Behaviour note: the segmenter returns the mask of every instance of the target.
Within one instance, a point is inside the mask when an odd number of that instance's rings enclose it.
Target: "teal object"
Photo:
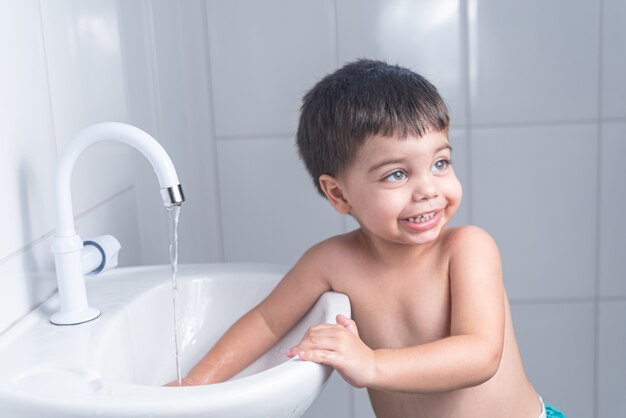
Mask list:
[[[546,418],[566,418],[565,414],[557,409],[552,407],[549,405],[545,404],[546,414]]]

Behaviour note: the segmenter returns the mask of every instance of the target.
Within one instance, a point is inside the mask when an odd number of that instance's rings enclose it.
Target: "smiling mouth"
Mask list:
[[[439,210],[435,210],[435,211],[424,213],[413,217],[406,218],[404,219],[412,223],[423,223],[428,221],[435,217],[438,211]]]

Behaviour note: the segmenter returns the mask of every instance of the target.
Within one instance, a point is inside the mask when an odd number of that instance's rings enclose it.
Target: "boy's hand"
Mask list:
[[[304,361],[311,361],[333,367],[348,383],[356,387],[366,387],[373,380],[375,368],[375,353],[359,337],[356,322],[342,315],[337,315],[337,324],[323,324],[311,327],[307,332],[300,343],[287,351],[287,356],[291,358],[297,355]]]
[[[192,386],[203,385],[204,383],[199,382],[189,377],[186,377],[181,380],[180,385],[177,379],[168,383],[163,386],[167,387],[190,386]]]

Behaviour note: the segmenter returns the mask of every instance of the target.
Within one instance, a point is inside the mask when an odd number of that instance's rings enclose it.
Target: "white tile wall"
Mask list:
[[[147,132],[163,145],[163,138],[159,130],[159,116],[161,116],[159,104],[159,85],[157,80],[156,49],[154,34],[155,29],[153,21],[153,2],[147,1],[122,2],[118,3],[120,8],[120,28],[124,38],[123,51],[125,58],[125,70],[128,88],[129,117],[131,123]],[[144,158],[137,156],[136,168],[137,198],[139,230],[141,242],[141,259],[144,264],[157,264],[169,262],[169,255],[167,249],[163,249],[161,243],[169,241],[167,213],[162,208],[157,190],[159,186],[150,166]]]
[[[293,138],[228,140],[218,142],[218,156],[221,210],[224,235],[223,247],[226,261],[252,261],[285,263],[291,266],[312,245],[324,239],[342,232],[342,220],[329,203],[318,194],[297,155]]]
[[[532,0],[521,2],[514,0],[496,0],[488,1],[468,0],[469,32],[469,69],[472,122],[478,124],[587,120],[596,117],[598,112],[599,32],[599,2],[592,0],[577,1],[575,7],[567,0],[550,1]]]
[[[124,56],[124,70],[127,83],[128,110],[130,123],[155,136],[157,124],[157,111],[156,66],[152,64],[155,48],[154,44],[151,1],[145,0],[131,1],[119,1],[119,24],[122,41],[122,52]]]
[[[85,240],[99,235],[110,234],[116,237],[121,245],[118,262],[120,266],[129,266],[136,265],[140,259],[141,248],[138,244],[138,225],[136,217],[137,207],[135,188],[129,187],[102,204],[86,213],[76,218],[76,225],[77,233]],[[164,243],[166,249],[168,244]]]
[[[126,34],[125,53],[132,123],[151,133],[168,151],[176,167],[187,201],[181,213],[179,228],[180,262],[222,261],[221,230],[218,212],[215,152],[210,92],[210,75],[208,69],[208,51],[204,1],[192,1],[182,4],[163,1],[143,1],[139,2],[121,2],[122,30]],[[137,189],[140,230],[142,245],[142,263],[155,264],[168,262],[168,252],[163,245],[168,239],[167,214],[162,207],[154,174],[148,164],[141,160],[137,170]]]
[[[24,316],[40,303],[51,295],[56,289],[56,277],[54,273],[53,255],[50,251],[49,239],[53,234],[49,233],[32,242],[26,247],[0,261],[0,333],[8,329],[11,325]]]
[[[463,188],[463,198],[460,206],[449,225],[453,226],[466,225],[470,223],[471,192],[470,169],[470,157],[469,130],[463,129],[451,129],[449,136],[449,141],[453,149],[452,154],[452,163],[455,173]]]
[[[24,249],[0,261],[0,313],[0,332],[4,331],[14,322],[25,315],[34,307],[54,293],[56,289],[56,279],[53,256],[50,250],[50,240],[53,235],[52,231],[33,241]],[[136,265],[139,259],[138,230],[136,219],[136,198],[133,187],[121,192],[102,204],[76,217],[76,231],[83,240],[100,235],[111,234],[119,240],[122,247],[119,256],[119,266]]]
[[[125,120],[127,109],[116,3],[101,1],[87,3],[74,1],[44,2],[26,1],[0,4],[0,90],[0,111],[3,116],[0,131],[2,147],[0,167],[6,204],[1,210],[3,223],[0,241],[0,332],[4,330],[51,294],[56,286],[48,240],[54,229],[54,207],[53,181],[56,156],[62,147],[79,128],[98,121]],[[101,233],[117,232],[127,250],[120,260],[128,264],[137,264],[139,244],[136,223],[137,213],[134,194],[127,196],[134,184],[132,165],[134,151],[120,146],[100,144],[88,150],[78,161],[73,174],[73,185],[75,212],[86,233],[97,230]]]
[[[363,57],[383,60],[411,68],[424,76],[437,87],[449,106],[455,124],[462,125],[467,123],[466,112],[466,92],[462,51],[463,41],[461,36],[462,20],[461,2],[457,0],[424,0],[420,1],[392,0],[369,0],[364,2],[359,0],[341,0],[336,2],[337,12],[337,22],[339,65]]]
[[[32,24],[40,20],[39,4],[36,0],[13,3],[0,2],[0,56],[11,58],[2,60],[0,67],[0,175],[2,181],[4,198],[0,211],[2,218],[0,240],[0,260],[49,231],[54,226],[54,214],[53,210],[41,211],[42,207],[51,207],[54,198],[49,178],[54,169],[55,151],[54,136],[46,69],[43,38],[40,24]]]
[[[601,161],[600,174],[601,178],[600,201],[600,227],[599,292],[601,296],[626,296],[626,259],[625,255],[626,243],[626,219],[624,215],[626,211],[626,188],[623,183],[626,178],[626,167],[623,160],[626,155],[626,122],[621,123],[606,123],[602,125]]]
[[[183,257],[181,262],[195,261],[223,261],[222,238],[222,229],[219,211],[220,207],[217,197],[219,193],[218,184],[217,152],[211,82],[206,5],[205,0],[195,0],[185,3],[181,8],[182,42],[185,60],[184,75],[187,100],[187,115],[186,160],[180,168],[181,181],[185,181],[185,189],[190,203],[188,208],[190,221],[188,227],[181,225],[181,231],[194,239],[187,244],[188,258]],[[197,178],[204,179],[198,183]]]
[[[568,418],[584,418],[594,416],[594,347],[595,341],[594,303],[558,303],[538,304],[513,304],[511,308],[516,331],[516,335],[528,377],[544,401],[563,411]]]
[[[599,333],[598,362],[598,376],[597,391],[598,395],[597,406],[597,417],[617,417],[623,414],[626,409],[626,400],[624,396],[624,389],[626,385],[626,362],[623,361],[626,344],[626,329],[623,324],[626,317],[626,300],[610,302],[601,302],[599,309]]]
[[[79,130],[94,123],[109,121],[126,122],[127,107],[121,47],[119,32],[117,3],[104,0],[89,2],[75,1],[41,2],[45,45],[55,135],[58,153]],[[74,213],[81,213],[134,183],[133,163],[135,151],[123,145],[107,141],[90,147],[77,161],[72,177]],[[111,162],[115,162],[115,170],[110,170]]]
[[[218,212],[217,169],[211,102],[205,5],[203,1],[190,1],[183,3],[164,1],[153,1],[144,5],[143,9],[129,4],[128,16],[124,23],[125,30],[144,41],[129,46],[128,53],[132,68],[144,69],[143,73],[133,72],[128,83],[135,107],[147,106],[137,115],[169,153],[176,168],[186,199],[181,214],[179,228],[180,262],[222,261],[221,240],[221,229]],[[167,218],[160,201],[154,172],[144,163],[138,171],[138,189],[141,231],[144,246],[142,257],[144,263],[169,263],[168,252],[162,250],[162,243],[168,240]]]
[[[595,290],[595,272],[597,177],[597,131],[594,125],[566,125],[560,126],[478,129],[472,132],[472,213],[474,222],[488,230],[496,238],[501,250],[505,280],[511,299],[529,298],[593,297]]]
[[[209,38],[211,57],[211,68],[216,130],[218,137],[231,136],[267,136],[288,135],[295,132],[302,95],[316,81],[336,67],[334,2],[330,0],[310,0],[295,2],[272,0],[260,2],[240,0],[226,2],[209,0],[207,4]]]
[[[602,0],[602,7],[602,116],[608,118],[626,118],[626,83],[624,83],[624,74],[626,74],[626,48],[624,48],[624,40],[626,40],[626,28],[623,23],[626,19],[626,2],[619,0]]]

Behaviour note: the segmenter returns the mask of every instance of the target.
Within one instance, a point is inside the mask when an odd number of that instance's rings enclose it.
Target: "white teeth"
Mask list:
[[[419,223],[427,221],[431,219],[435,216],[436,212],[430,212],[432,213],[423,214],[417,217],[408,218],[409,221],[413,223]]]

